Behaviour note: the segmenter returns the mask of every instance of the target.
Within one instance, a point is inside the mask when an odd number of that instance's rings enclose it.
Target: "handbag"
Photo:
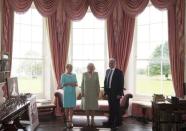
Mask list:
[[[85,107],[85,97],[81,97],[81,109],[83,109],[84,111]]]

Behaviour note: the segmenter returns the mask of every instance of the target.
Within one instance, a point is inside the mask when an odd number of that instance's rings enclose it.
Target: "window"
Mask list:
[[[136,43],[136,93],[142,95],[151,95],[155,93],[160,94],[170,95],[174,95],[174,91],[172,83],[170,65],[169,57],[168,42],[168,30],[167,15],[167,10],[161,11],[150,5],[137,17],[136,34],[136,38],[137,36]]]
[[[103,86],[104,77],[107,58],[106,36],[105,26],[105,22],[104,20],[100,20],[93,16],[92,12],[87,12],[85,16],[82,20],[78,21],[72,22],[72,26],[70,55],[69,54],[70,61],[73,65],[73,71],[76,73],[79,85],[81,84],[82,74],[82,73],[87,71],[86,66],[87,68],[88,63],[90,62],[94,63],[97,72],[99,73],[100,85]]]
[[[43,30],[43,18],[38,12],[35,8],[30,8],[28,11],[22,14],[17,14],[15,13],[14,27],[13,48],[13,49],[12,71],[11,76],[18,76],[19,92],[24,93],[28,93],[28,92],[41,95],[43,93],[43,89],[44,83],[43,85],[44,77],[44,56],[43,37],[44,39]]]

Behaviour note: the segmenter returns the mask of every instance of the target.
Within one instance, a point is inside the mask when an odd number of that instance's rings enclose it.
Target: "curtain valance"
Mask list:
[[[176,0],[151,0],[152,3],[156,8],[161,9],[168,9],[175,4]]]
[[[108,18],[108,17],[113,11],[114,7],[116,7],[116,2],[117,4],[118,0],[89,0],[89,5],[91,10],[95,17],[96,16],[98,18]]]
[[[14,11],[19,12],[25,12],[29,9],[31,5],[33,0],[7,0],[10,6],[11,6]]]
[[[78,20],[82,19],[85,15],[87,11],[87,10],[89,6],[94,15],[98,18],[108,18],[113,12],[114,9],[119,3],[125,13],[132,17],[134,17],[142,12],[148,4],[150,0],[7,0],[10,5],[14,11],[19,12],[24,12],[28,10],[32,4],[33,1],[38,11],[44,16],[50,16],[56,11],[59,6],[63,7],[61,11],[64,11],[71,20]],[[156,8],[161,9],[168,9],[174,4],[176,0],[151,0],[152,3]]]
[[[85,15],[87,11],[88,7],[89,3],[88,5],[88,0],[64,0],[64,5],[65,3],[64,7],[66,12],[68,16],[71,20],[77,20],[82,19]]]
[[[34,3],[38,11],[44,16],[50,16],[51,15],[56,11],[59,4],[59,0],[34,0]]]
[[[19,12],[26,12],[31,6],[33,1],[36,7],[39,12],[40,13],[44,16],[49,16],[51,15],[56,11],[59,4],[58,4],[60,0],[7,0],[10,5],[14,11]]]
[[[145,9],[149,2],[149,0],[121,0],[121,2],[123,9],[127,14],[131,16],[135,16],[139,14]]]

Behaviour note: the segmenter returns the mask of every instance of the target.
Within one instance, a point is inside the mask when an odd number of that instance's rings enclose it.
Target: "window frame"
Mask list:
[[[42,98],[46,99],[46,98],[50,100],[52,97],[51,93],[52,91],[49,85],[51,85],[52,84],[51,75],[52,74],[51,69],[52,68],[51,64],[51,60],[49,42],[47,39],[48,35],[47,26],[47,19],[41,15],[42,19],[42,37],[41,46],[42,51],[41,58],[32,58],[20,57],[22,58],[12,56],[12,61],[15,60],[23,60],[21,59],[28,60],[41,60],[42,64],[42,74],[41,85],[42,83],[41,92],[39,93],[32,93],[37,96],[37,98],[41,99]],[[36,9],[37,10],[33,3],[29,10],[34,9]],[[33,43],[32,39],[30,44],[32,45]],[[20,42],[20,40],[17,41]],[[16,24],[15,22],[13,23]],[[14,39],[13,42],[14,44]],[[12,72],[11,75],[12,77]],[[22,15],[21,13],[20,15]],[[19,24],[21,24],[20,22]],[[15,25],[14,26],[15,29]],[[11,68],[13,68],[12,66]]]
[[[138,24],[136,23],[138,22],[136,19],[135,24],[133,42],[132,51],[131,49],[131,54],[130,59],[132,60],[129,60],[129,64],[126,74],[127,72],[126,76],[131,78],[127,78],[129,79],[132,78],[133,82],[131,83],[132,82],[127,82],[124,84],[128,87],[132,87],[128,90],[132,92],[133,92],[135,97],[134,96],[134,101],[137,100],[144,101],[148,101],[152,100],[152,95],[148,95],[137,93],[137,62],[141,60],[143,61],[146,59],[137,58],[137,50],[139,45],[136,43],[138,43],[137,40],[137,28]],[[159,64],[163,64],[162,62],[167,59],[161,57],[161,59],[160,57],[161,63]],[[153,6],[150,2],[148,5],[148,7]],[[129,74],[131,69],[132,71],[133,69],[133,73],[131,74]],[[150,27],[149,30],[148,32],[150,32]],[[147,60],[150,61],[150,58]],[[162,70],[161,68],[161,72],[162,72]],[[161,73],[161,77],[162,77],[162,75]],[[159,87],[162,88],[164,87]],[[161,22],[162,24],[162,21]],[[162,68],[162,65],[161,67]],[[161,80],[162,82],[162,79]]]

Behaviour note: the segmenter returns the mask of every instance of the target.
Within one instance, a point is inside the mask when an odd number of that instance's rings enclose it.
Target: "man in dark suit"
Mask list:
[[[121,125],[122,123],[122,117],[120,111],[120,99],[124,94],[123,95],[124,83],[124,79],[123,72],[120,70],[116,68],[116,63],[115,59],[111,58],[109,61],[109,69],[107,69],[105,78],[104,83],[104,87],[105,95],[108,99],[109,107],[109,121],[103,125],[108,126],[112,128],[116,128],[116,127]]]

